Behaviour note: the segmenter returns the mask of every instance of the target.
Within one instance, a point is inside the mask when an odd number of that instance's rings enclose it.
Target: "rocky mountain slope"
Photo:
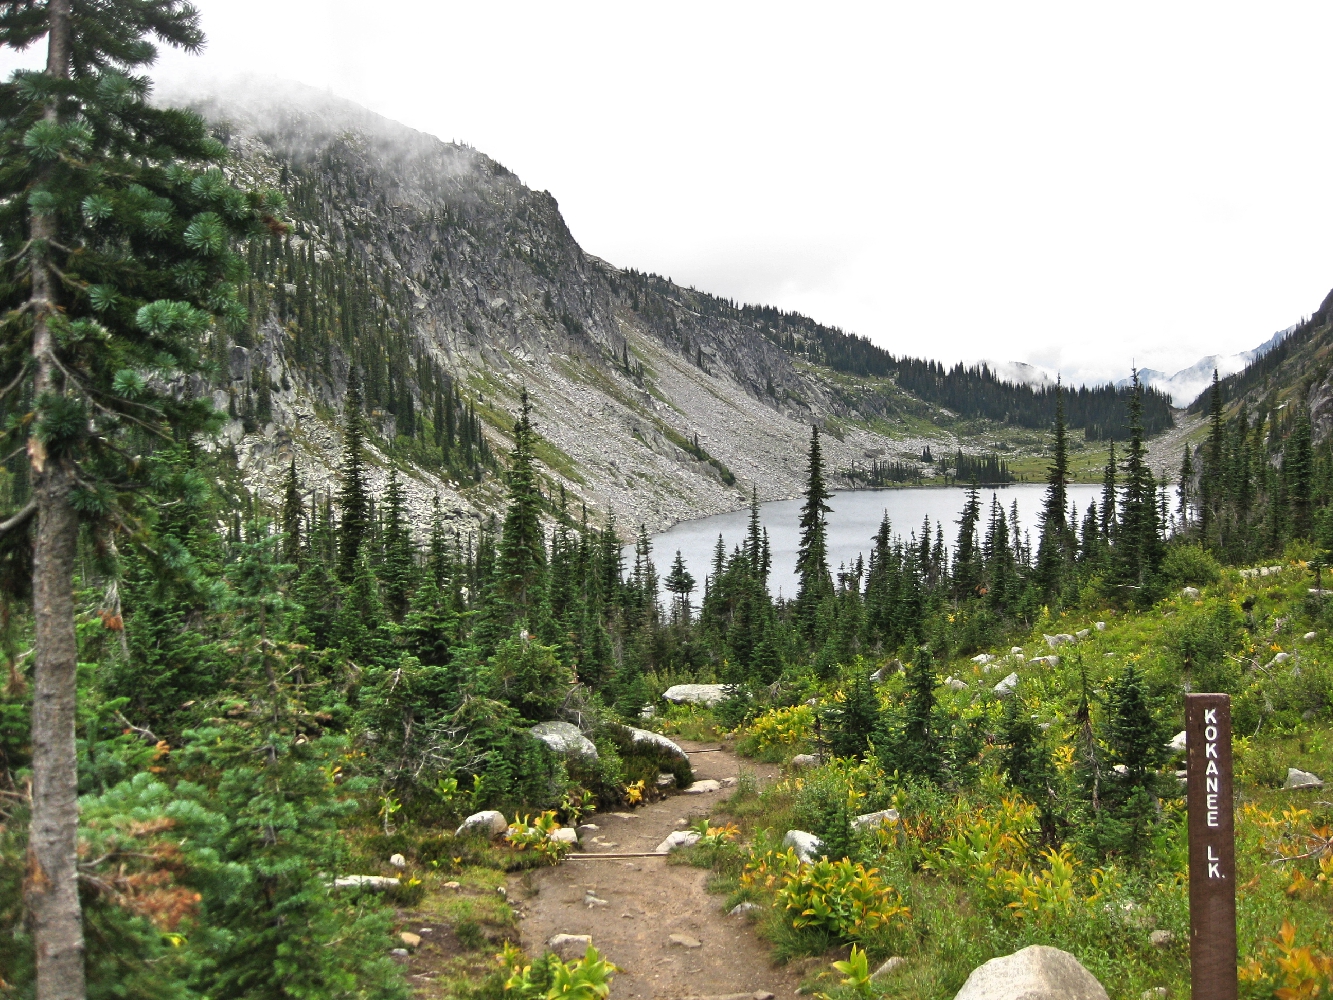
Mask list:
[[[429,417],[430,395],[422,382],[445,383],[477,413],[491,450],[503,453],[521,390],[529,392],[551,489],[565,488],[570,503],[651,528],[739,506],[756,487],[762,500],[799,492],[811,422],[826,426],[825,459],[836,470],[879,457],[917,456],[927,443],[946,450],[958,444],[945,430],[922,434],[907,430],[939,412],[885,380],[837,376],[781,349],[732,303],[651,276],[620,270],[580,250],[549,193],[530,191],[507,169],[470,147],[439,141],[319,92],[254,80],[210,95],[168,94],[165,99],[190,104],[206,116],[236,156],[236,174],[253,183],[279,185],[288,193],[296,229],[250,291],[257,318],[251,343],[227,347],[214,401],[236,414],[224,434],[248,483],[271,494],[288,459],[295,458],[305,487],[321,497],[335,489],[342,410],[351,361],[403,368],[396,391]],[[474,519],[495,508],[501,491],[492,475],[471,483],[402,447],[402,412],[370,406],[377,447],[371,486],[382,491],[391,462],[408,471],[408,499],[422,518],[436,495],[450,518]],[[370,321],[346,337],[351,308],[335,280],[317,289],[317,274],[327,267],[365,284]],[[315,363],[302,363],[302,343],[321,322],[331,326]],[[237,410],[262,394],[266,405],[257,421]],[[290,304],[304,293],[311,303],[306,315]]]

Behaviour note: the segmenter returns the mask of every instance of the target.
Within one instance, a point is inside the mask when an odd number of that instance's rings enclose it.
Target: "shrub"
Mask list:
[[[509,975],[504,984],[505,992],[522,1000],[604,1000],[609,994],[612,977],[619,969],[601,957],[597,950],[590,944],[583,958],[567,964],[551,952],[529,965],[524,964],[525,958],[519,949],[506,942],[497,960]]]
[[[1196,586],[1206,586],[1217,582],[1221,575],[1221,566],[1208,550],[1196,544],[1182,544],[1169,547],[1162,563],[1161,574],[1168,584],[1177,587],[1189,585]]]
[[[815,717],[812,707],[803,704],[789,707],[773,709],[763,714],[752,722],[743,738],[738,742],[738,751],[748,755],[762,756],[776,750],[786,753],[799,748],[808,747],[813,737]]]
[[[904,905],[897,890],[881,881],[877,869],[870,869],[844,858],[837,861],[823,860],[787,871],[776,894],[777,901],[786,912],[787,921],[795,928],[815,928],[832,934],[843,940],[860,940],[870,932],[891,924],[904,924],[911,918],[910,909]]]

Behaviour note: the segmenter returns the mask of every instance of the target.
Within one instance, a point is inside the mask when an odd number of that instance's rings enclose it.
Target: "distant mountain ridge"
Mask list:
[[[1298,323],[1275,333],[1264,343],[1253,349],[1229,355],[1213,355],[1202,358],[1191,366],[1171,374],[1151,369],[1139,369],[1140,381],[1172,396],[1174,406],[1186,409],[1210,386],[1214,370],[1223,378],[1242,372],[1255,360],[1264,356],[1299,328]],[[1119,388],[1128,387],[1133,377],[1125,377],[1114,384]]]

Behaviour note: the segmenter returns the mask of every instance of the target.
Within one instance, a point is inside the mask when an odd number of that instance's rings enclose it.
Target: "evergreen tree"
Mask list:
[[[371,528],[370,500],[367,493],[364,475],[364,439],[365,431],[360,380],[354,366],[349,373],[347,393],[345,401],[345,422],[341,485],[338,502],[340,520],[338,536],[339,540],[339,573],[344,581],[350,582],[355,574],[363,547]]]
[[[384,555],[380,574],[385,590],[385,601],[390,614],[397,621],[401,621],[407,609],[416,571],[415,548],[407,521],[405,498],[396,468],[391,468],[386,495],[386,517],[384,531]]]
[[[245,266],[231,245],[277,219],[282,200],[274,195],[248,195],[230,186],[221,169],[227,153],[196,115],[150,105],[147,80],[136,74],[157,57],[149,38],[193,52],[203,44],[196,9],[181,0],[94,4],[61,0],[31,0],[0,7],[0,44],[18,51],[46,36],[48,57],[42,71],[19,71],[0,88],[0,145],[5,168],[0,177],[0,312],[4,316],[0,369],[4,395],[23,390],[0,438],[5,455],[26,444],[31,500],[0,518],[4,534],[29,531],[33,553],[29,579],[36,614],[29,867],[26,901],[35,943],[38,999],[85,996],[84,943],[78,880],[75,723],[77,659],[73,578],[81,523],[101,548],[121,526],[137,519],[134,502],[155,463],[140,460],[156,440],[186,440],[209,420],[209,402],[177,398],[168,388],[203,367],[202,348],[215,316],[222,331],[242,329],[246,318],[233,281]]]
[[[920,646],[906,673],[907,699],[904,718],[903,761],[907,772],[924,777],[936,777],[940,771],[934,722],[935,706],[935,690],[938,680],[931,651],[928,646]]]
[[[1182,532],[1188,533],[1191,519],[1190,513],[1193,506],[1194,489],[1193,482],[1194,472],[1190,445],[1186,444],[1183,449],[1183,457],[1180,471],[1179,502],[1178,510],[1180,527]]]
[[[516,616],[524,616],[534,609],[541,596],[545,570],[545,539],[540,519],[541,499],[534,464],[533,447],[535,435],[531,422],[531,408],[525,389],[520,396],[520,414],[514,425],[513,435],[514,441],[508,478],[509,485],[508,502],[499,545],[497,588],[499,595],[510,604]]]
[[[1108,451],[1108,457],[1103,476],[1101,502],[1101,521],[1100,528],[1103,541],[1108,545],[1112,544],[1117,508],[1117,467],[1114,441],[1110,441]]]
[[[982,565],[977,537],[977,528],[981,515],[978,487],[974,483],[968,490],[959,522],[959,529],[954,560],[954,597],[963,598],[975,595],[981,583]]]
[[[1293,404],[1296,410],[1293,428],[1283,452],[1283,474],[1287,484],[1287,492],[1291,513],[1291,529],[1295,537],[1310,538],[1312,523],[1312,505],[1314,490],[1314,466],[1311,424],[1302,393]]]
[[[1209,435],[1204,451],[1204,459],[1199,492],[1199,533],[1205,545],[1212,544],[1212,533],[1218,506],[1225,440],[1223,417],[1222,389],[1218,373],[1215,368],[1209,396]]]
[[[798,615],[808,631],[813,628],[815,613],[820,603],[832,594],[833,586],[827,559],[827,530],[826,515],[832,511],[826,502],[832,495],[826,490],[818,426],[812,425],[806,493],[800,519],[801,534],[796,565],[798,580],[796,602]]]
[[[1151,603],[1154,596],[1155,575],[1161,556],[1161,542],[1157,516],[1156,487],[1151,471],[1147,465],[1142,425],[1139,414],[1139,393],[1130,395],[1129,418],[1131,434],[1125,459],[1125,484],[1122,492],[1112,565],[1112,582],[1121,591],[1124,601],[1142,606]],[[1139,386],[1136,370],[1133,374],[1133,386]]]
[[[678,624],[689,625],[691,620],[690,595],[695,587],[695,579],[688,571],[683,561],[682,554],[678,548],[671,570],[664,583],[667,590],[674,595],[673,604],[673,621]]]
[[[301,524],[304,508],[294,457],[290,463],[285,482],[281,524],[284,536],[283,555],[284,562],[295,565],[299,563],[302,551],[301,534]]]
[[[1043,508],[1041,533],[1037,557],[1036,578],[1044,596],[1048,601],[1057,598],[1063,587],[1066,570],[1072,559],[1074,546],[1069,536],[1067,517],[1068,458],[1062,386],[1057,381],[1056,394],[1056,415],[1052,466],[1048,466],[1048,484]]]

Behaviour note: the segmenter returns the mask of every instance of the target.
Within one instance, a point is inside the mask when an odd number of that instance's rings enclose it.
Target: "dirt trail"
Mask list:
[[[661,1000],[770,992],[782,1000],[794,1000],[801,977],[795,969],[772,965],[769,949],[744,917],[730,917],[721,909],[725,898],[706,893],[709,871],[684,865],[668,865],[664,856],[631,859],[567,860],[557,866],[510,877],[510,901],[519,910],[522,945],[530,955],[540,954],[555,933],[588,934],[601,953],[622,969],[613,981],[611,997]],[[719,792],[674,795],[624,815],[598,814],[588,821],[596,824],[601,844],[589,844],[586,854],[651,852],[671,832],[710,814],[734,789],[724,787]],[[696,780],[735,778],[743,765],[732,752],[690,753]],[[745,762],[763,784],[777,776],[775,767]],[[669,941],[673,933],[695,939],[701,946],[691,949]],[[689,752],[719,745],[677,741]],[[584,899],[589,889],[607,905],[588,905]]]

